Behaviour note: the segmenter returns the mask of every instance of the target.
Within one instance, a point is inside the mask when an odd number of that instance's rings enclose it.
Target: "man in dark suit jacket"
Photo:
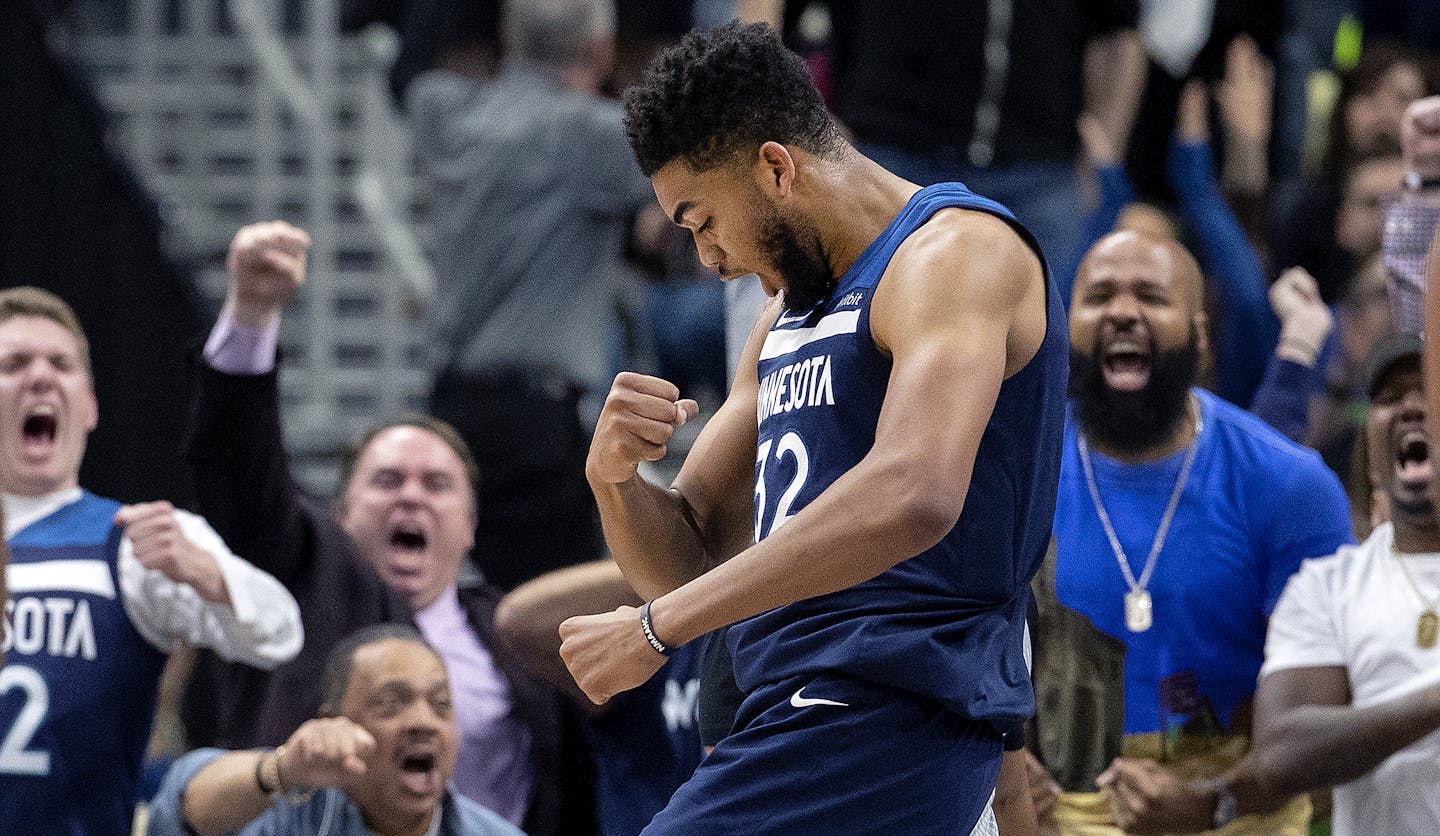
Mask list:
[[[386,424],[359,439],[345,459],[333,507],[301,495],[291,473],[282,438],[275,368],[279,315],[304,278],[308,234],[281,221],[244,227],[234,237],[227,262],[229,281],[226,303],[206,345],[198,376],[189,455],[201,508],[234,549],[280,579],[300,602],[307,645],[295,661],[270,674],[235,665],[215,665],[218,744],[232,748],[280,744],[320,707],[322,662],[334,643],[358,627],[383,621],[413,621],[441,652],[451,673],[460,749],[455,781],[463,792],[536,836],[593,831],[593,788],[575,714],[558,691],[525,674],[493,636],[493,613],[500,594],[492,588],[458,589],[461,563],[473,544],[478,472],[467,446],[448,424],[424,416]]]

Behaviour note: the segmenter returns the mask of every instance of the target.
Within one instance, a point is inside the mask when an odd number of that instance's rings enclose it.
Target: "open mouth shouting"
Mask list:
[[[428,546],[429,538],[424,528],[414,521],[401,521],[392,526],[389,541],[391,548],[398,552],[416,554],[424,552]]]
[[[54,404],[44,403],[32,406],[25,414],[21,424],[21,446],[24,457],[33,461],[47,459],[54,452],[58,428],[58,412]]]
[[[433,743],[411,745],[403,748],[397,754],[400,781],[406,790],[417,796],[438,796],[444,789],[444,779],[440,772],[438,754]]]
[[[1400,429],[1394,446],[1395,456],[1395,470],[1397,481],[1407,485],[1423,487],[1428,484],[1432,476],[1432,466],[1429,458],[1428,439],[1423,428],[1411,424]]]
[[[1103,338],[1100,351],[1100,364],[1106,385],[1113,390],[1121,392],[1136,392],[1144,389],[1149,384],[1152,367],[1153,350],[1149,342],[1132,333],[1111,335]]]

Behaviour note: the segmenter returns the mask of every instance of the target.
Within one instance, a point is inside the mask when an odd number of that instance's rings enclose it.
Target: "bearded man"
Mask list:
[[[1327,555],[1353,540],[1348,507],[1339,481],[1314,452],[1297,446],[1254,416],[1195,386],[1198,370],[1208,351],[1202,277],[1193,257],[1177,244],[1126,230],[1101,239],[1088,253],[1077,276],[1070,313],[1071,395],[1054,528],[1057,542],[1056,595],[1061,602],[1125,645],[1123,754],[1095,779],[1100,792],[1063,794],[1053,813],[1062,833],[1120,833],[1138,800],[1158,785],[1155,763],[1194,779],[1218,775],[1243,756],[1250,732],[1250,705],[1263,657],[1267,620],[1290,576],[1305,558]],[[1302,833],[1308,812],[1303,799],[1271,815],[1225,832]],[[1233,811],[1215,810],[1215,827],[1228,824]],[[1043,705],[1036,723],[1047,723]]]

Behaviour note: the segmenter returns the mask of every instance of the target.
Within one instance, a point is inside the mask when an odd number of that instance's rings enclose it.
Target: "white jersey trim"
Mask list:
[[[857,333],[860,310],[851,310],[830,314],[824,317],[814,326],[806,328],[779,330],[773,330],[768,334],[759,359],[763,361],[772,359],[792,353],[806,345],[836,336]]]
[[[7,569],[7,580],[8,590],[11,595],[47,591],[63,591],[90,594],[113,600],[116,596],[116,589],[109,565],[102,560],[84,559],[80,560],[53,560],[9,565]]]

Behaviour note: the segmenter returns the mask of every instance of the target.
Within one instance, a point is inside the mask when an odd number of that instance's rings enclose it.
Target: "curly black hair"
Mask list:
[[[707,171],[770,140],[825,156],[840,154],[846,145],[800,57],[786,48],[774,30],[764,23],[745,25],[734,22],[713,30],[692,32],[656,57],[637,85],[627,90],[624,97],[624,125],[639,166],[648,178],[673,159],[682,158],[693,171]]]

